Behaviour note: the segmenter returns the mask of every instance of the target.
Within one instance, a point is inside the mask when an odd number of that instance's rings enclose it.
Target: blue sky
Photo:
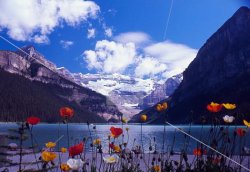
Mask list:
[[[25,45],[33,45],[51,61],[55,63],[58,67],[64,66],[72,72],[93,73],[99,72],[104,73],[120,73],[134,75],[141,77],[168,77],[185,69],[190,62],[194,57],[197,51],[214,32],[241,6],[246,5],[250,6],[249,0],[174,0],[168,29],[166,33],[166,39],[163,38],[167,20],[170,8],[171,0],[128,0],[124,1],[120,0],[97,0],[90,4],[83,4],[78,0],[82,8],[78,9],[77,4],[70,6],[71,1],[58,7],[67,9],[58,18],[58,22],[54,21],[45,21],[46,17],[44,13],[29,19],[38,11],[27,9],[25,11],[29,14],[21,19],[22,5],[15,0],[11,0],[7,2],[0,1],[0,34],[15,44],[21,47]],[[0,41],[0,49],[15,50],[12,46],[1,40]],[[40,4],[41,8],[49,8],[49,11],[53,11],[52,5]],[[90,29],[95,30],[95,34],[90,38],[86,38]],[[37,7],[35,3],[28,0],[24,0],[30,3],[30,7]],[[175,57],[176,51],[182,51],[186,52],[183,54],[179,54]],[[108,51],[103,51],[104,48],[115,52],[107,55]],[[90,10],[90,15],[85,14],[83,10]],[[184,56],[193,56],[188,59]],[[35,39],[38,34],[40,39]],[[99,49],[95,48],[98,43]],[[39,11],[41,14],[45,11]],[[175,52],[170,51],[172,48]],[[101,56],[104,52],[106,55]],[[101,66],[105,66],[103,70]],[[52,13],[50,16],[54,17]]]

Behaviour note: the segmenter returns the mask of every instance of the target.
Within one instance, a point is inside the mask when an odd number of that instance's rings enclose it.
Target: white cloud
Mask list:
[[[91,1],[77,0],[53,0],[49,1],[43,0],[22,0],[24,1],[16,0],[10,0],[6,1],[0,1],[0,29],[7,29],[7,34],[13,39],[21,41],[33,41],[39,43],[48,43],[48,36],[56,27],[65,23],[71,26],[75,26],[80,23],[87,20],[89,18],[95,18],[100,9],[98,5]]]
[[[134,44],[139,45],[147,43],[150,41],[150,36],[147,34],[143,32],[125,32],[127,33],[122,33],[117,36],[114,37],[114,40],[118,42],[124,43],[131,42],[136,43]]]
[[[67,49],[75,43],[71,41],[69,41],[61,40],[60,43],[64,49]]]
[[[124,73],[132,75],[143,78],[153,77],[161,80],[166,79],[172,76],[182,73],[185,69],[195,57],[198,51],[182,44],[174,43],[169,41],[159,42],[153,43],[148,35],[144,33],[140,32],[127,32],[114,37],[114,41],[103,40],[96,43],[95,50],[88,50],[84,52],[84,59],[87,64],[89,69],[95,69],[99,72],[108,73],[108,74],[117,73],[124,74]]]
[[[115,42],[113,41],[103,40],[98,42],[97,41],[94,52],[93,50],[88,50],[83,53],[84,55],[84,59],[87,63],[89,69],[95,69],[99,71],[99,72],[108,73],[123,73],[127,67],[133,63],[136,57],[136,52],[135,45],[132,43],[128,43],[124,44]]]
[[[106,27],[108,28],[105,28],[105,35],[108,37],[112,37],[113,33],[112,29],[110,27]]]
[[[88,32],[87,37],[88,39],[95,38],[96,30],[93,28],[89,29],[88,28]]]
[[[143,78],[145,76],[149,76],[154,77],[155,75],[163,72],[166,71],[167,67],[166,65],[159,62],[156,58],[150,57],[144,57],[146,58],[141,58],[140,62],[138,64],[135,69],[135,75],[138,77]]]
[[[163,75],[163,76],[167,78],[180,73],[184,71],[185,69],[195,57],[197,53],[197,50],[189,47],[185,45],[181,44],[174,43],[169,41],[164,41],[166,42],[161,42],[150,45],[144,48],[144,50],[145,54],[149,55],[155,58],[162,64],[166,64],[167,68]]]

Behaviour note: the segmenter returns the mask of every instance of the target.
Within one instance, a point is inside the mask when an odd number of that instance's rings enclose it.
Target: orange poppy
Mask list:
[[[43,151],[41,155],[43,161],[48,162],[53,161],[57,156],[57,154],[53,152],[45,151]]]
[[[39,123],[40,123],[40,118],[32,116],[28,118],[27,117],[26,122],[31,125],[35,125]]]
[[[145,122],[147,119],[147,115],[143,114],[142,116],[141,114],[141,121]]]
[[[214,113],[218,112],[222,109],[223,105],[217,103],[211,102],[211,103],[207,105],[207,110],[211,112],[215,112]]]
[[[115,137],[113,138],[118,138],[123,132],[124,131],[120,128],[112,127],[110,128],[111,134],[111,136]]]
[[[204,150],[200,148],[197,148],[193,150],[193,154],[196,156],[200,156],[206,154],[206,150]]]
[[[84,148],[84,146],[83,142],[82,142],[78,144],[70,147],[69,150],[69,156],[73,157],[82,153]]]
[[[156,110],[159,112],[161,112],[167,109],[168,105],[167,102],[165,102],[161,104],[160,103],[156,105]]]
[[[64,118],[71,118],[74,114],[74,110],[68,107],[62,107],[61,109],[60,107],[59,113],[60,111],[60,116]]]
[[[70,167],[65,163],[64,163],[60,165],[60,169],[63,171],[65,171],[65,172],[70,170]]]

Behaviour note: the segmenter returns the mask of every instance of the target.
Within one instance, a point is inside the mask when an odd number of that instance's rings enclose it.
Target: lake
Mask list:
[[[91,133],[92,138],[101,138],[104,152],[108,150],[108,135],[110,134],[110,130],[109,130],[111,126],[124,128],[124,140],[126,143],[128,140],[128,147],[135,145],[141,144],[141,125],[107,125],[101,124],[93,125],[89,125],[90,131],[87,124],[69,124],[69,137],[70,145],[77,143],[83,139],[89,137]],[[35,141],[39,146],[40,148],[44,147],[44,144],[50,141],[55,142],[59,137],[63,136],[61,140],[57,143],[59,147],[67,147],[67,124],[39,124],[33,127],[33,132]],[[191,139],[190,138],[188,142],[188,136],[186,136],[170,126],[166,126],[165,140],[164,149],[165,151],[174,150],[175,152],[179,152],[185,148],[190,154],[197,146],[197,142]],[[247,128],[243,126],[235,126],[219,128],[215,129],[211,132],[211,126],[200,126],[196,125],[192,126],[184,125],[178,125],[178,127],[189,133],[193,136],[207,143],[211,143],[212,134],[217,134],[220,138],[220,132],[228,131],[231,140],[233,140],[234,130],[238,127]],[[143,145],[146,152],[148,151],[150,145],[158,151],[162,151],[163,140],[164,136],[164,125],[143,125],[142,132]],[[11,133],[8,129],[13,129],[18,127],[18,125],[14,123],[0,123],[0,132],[6,132]],[[248,133],[243,139],[236,137],[235,144],[235,155],[239,151],[237,148],[239,142],[243,142],[247,145],[250,145],[250,137]],[[30,140],[26,140],[24,144],[26,147],[31,146]],[[90,145],[90,140],[86,145],[86,150],[91,152]],[[118,137],[118,142],[122,143],[122,137]],[[125,128],[129,128],[128,135]],[[97,129],[92,129],[94,125]],[[222,142],[217,144],[223,144],[223,140]]]

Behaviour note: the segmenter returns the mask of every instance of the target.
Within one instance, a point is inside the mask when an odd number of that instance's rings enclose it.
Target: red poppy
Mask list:
[[[123,132],[124,131],[120,128],[111,127],[110,129],[111,133],[111,134],[114,138],[118,138]]]
[[[64,107],[60,108],[59,112],[60,110],[60,116],[66,118],[71,118],[74,114],[74,110],[68,107]]]
[[[207,105],[207,110],[211,112],[215,112],[213,113],[218,112],[222,109],[223,105],[217,103],[211,102],[211,103]]]
[[[206,154],[206,150],[204,150],[200,148],[197,148],[193,150],[193,154],[196,156],[200,156]]]
[[[82,142],[78,144],[70,147],[69,150],[69,156],[73,157],[82,153],[84,148],[84,146],[83,142]]]
[[[109,148],[113,149],[114,147],[114,143],[110,143],[109,146]]]
[[[39,123],[40,123],[40,118],[32,116],[28,118],[27,117],[26,121],[28,124],[35,125]]]
[[[238,128],[236,131],[237,135],[241,137],[245,136],[246,134],[246,130],[242,128]]]

